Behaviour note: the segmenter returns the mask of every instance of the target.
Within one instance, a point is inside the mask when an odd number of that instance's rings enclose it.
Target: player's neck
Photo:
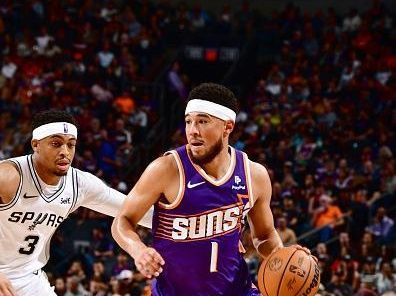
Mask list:
[[[208,175],[218,180],[222,178],[227,172],[229,168],[231,161],[231,154],[229,153],[229,149],[227,145],[213,160],[208,163],[201,165],[201,167],[205,172]]]
[[[40,162],[36,160],[34,156],[33,157],[33,163],[34,169],[38,175],[39,177],[45,184],[54,186],[58,184],[61,178],[60,176],[57,176],[47,171],[44,166],[40,164]]]

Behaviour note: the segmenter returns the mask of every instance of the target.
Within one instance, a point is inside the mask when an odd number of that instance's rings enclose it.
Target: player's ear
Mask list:
[[[225,123],[224,130],[224,134],[227,135],[228,135],[233,131],[235,124],[233,121],[229,120],[228,119]]]
[[[38,145],[39,147],[39,141],[36,139],[32,139],[31,142],[31,146],[34,152],[38,152],[39,150]]]

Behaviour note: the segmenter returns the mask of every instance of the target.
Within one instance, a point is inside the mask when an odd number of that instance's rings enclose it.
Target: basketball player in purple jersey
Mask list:
[[[128,198],[114,222],[112,228],[113,236],[123,249],[132,256],[139,271],[149,278],[154,277],[151,294],[164,296],[201,295],[209,296],[218,295],[237,296],[242,295],[259,295],[258,289],[253,288],[246,265],[238,247],[243,221],[246,214],[250,226],[254,245],[261,256],[265,258],[276,249],[282,247],[282,242],[274,227],[272,213],[270,209],[271,183],[266,169],[260,164],[250,161],[246,154],[229,146],[229,135],[234,129],[237,107],[237,100],[232,92],[223,86],[211,83],[203,83],[191,91],[185,113],[185,128],[188,144],[167,153],[150,164],[130,193],[134,198]],[[155,207],[153,225],[154,240],[152,249],[143,244],[135,231],[136,224],[153,203]]]

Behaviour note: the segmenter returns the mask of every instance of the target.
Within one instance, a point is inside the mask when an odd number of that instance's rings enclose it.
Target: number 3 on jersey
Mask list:
[[[36,245],[37,244],[39,240],[39,236],[29,235],[25,237],[24,241],[28,242],[27,243],[26,247],[22,248],[19,249],[19,253],[27,255],[29,255],[33,253],[35,249]]]

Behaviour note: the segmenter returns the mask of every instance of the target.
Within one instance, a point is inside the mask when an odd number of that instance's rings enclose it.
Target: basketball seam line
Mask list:
[[[310,266],[308,274],[303,284],[300,289],[299,289],[295,295],[296,296],[298,296],[298,294],[302,289],[305,285],[309,277],[311,269],[312,269],[312,261],[310,257],[309,256],[310,262]]]
[[[282,279],[278,285],[277,294],[277,296],[279,296],[279,292],[283,279],[283,277],[285,273],[290,261],[294,255],[298,250],[297,248],[290,257],[285,266],[285,268],[282,274],[281,279]]]

